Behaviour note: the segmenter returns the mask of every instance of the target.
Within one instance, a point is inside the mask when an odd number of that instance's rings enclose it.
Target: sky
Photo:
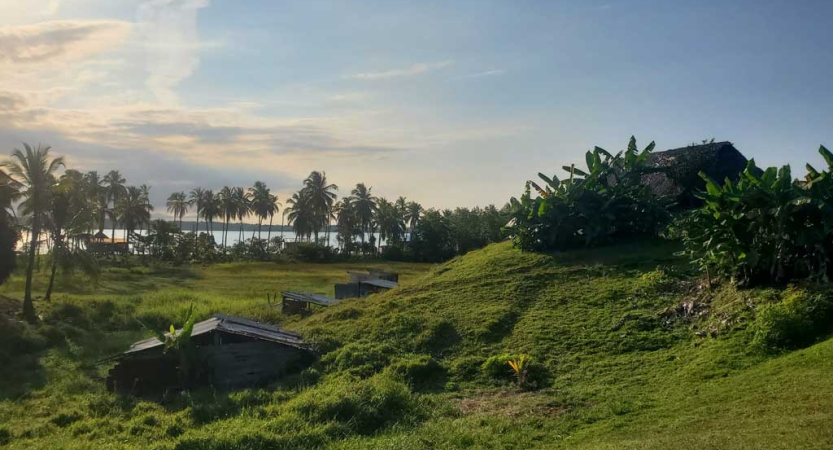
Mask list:
[[[676,148],[704,139],[728,140],[760,166],[791,164],[797,174],[807,161],[820,167],[819,144],[833,148],[833,1],[670,1],[487,1],[147,0],[0,0],[0,155],[26,143],[51,145],[55,155],[65,155],[69,169],[106,171],[118,168],[130,184],[150,184],[158,215],[164,215],[164,201],[171,192],[266,182],[284,201],[312,170],[323,170],[344,196],[358,181],[368,184],[376,195],[393,199],[401,195],[429,207],[502,205],[539,172],[560,174],[562,165],[583,161],[583,153],[596,146],[620,151],[634,134],[642,147],[654,139],[658,149]]]

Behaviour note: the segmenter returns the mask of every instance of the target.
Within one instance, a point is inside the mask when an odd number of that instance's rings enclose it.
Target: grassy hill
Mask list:
[[[350,300],[307,317],[283,317],[266,303],[264,291],[293,287],[327,292],[349,266],[245,264],[172,271],[122,270],[105,273],[100,286],[68,285],[53,303],[36,305],[44,312],[44,325],[35,328],[0,322],[0,337],[20,348],[31,345],[30,358],[20,358],[9,348],[0,375],[0,440],[13,448],[146,448],[172,449],[359,448],[400,449],[444,448],[713,449],[833,448],[833,340],[824,340],[800,350],[768,356],[752,348],[749,326],[761,304],[777,302],[803,291],[707,289],[688,277],[686,263],[672,256],[674,249],[663,243],[643,243],[557,255],[523,254],[507,244],[495,244],[439,266],[399,265],[392,268],[403,272],[403,286],[385,294]],[[323,355],[316,367],[267,388],[226,393],[209,390],[170,394],[160,399],[121,398],[105,392],[101,379],[107,368],[90,364],[145,334],[132,318],[159,324],[175,319],[193,302],[202,317],[218,311],[276,321],[316,342]],[[532,355],[534,390],[515,388],[504,358],[523,353]],[[21,288],[19,279],[2,288],[13,296]]]

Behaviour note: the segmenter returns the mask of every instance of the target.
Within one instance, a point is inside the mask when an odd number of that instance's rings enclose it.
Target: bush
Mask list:
[[[423,390],[436,385],[444,380],[445,376],[445,369],[434,359],[427,355],[419,355],[408,358],[397,360],[388,367],[387,371],[392,374],[401,379],[418,390]]]
[[[737,183],[726,179],[722,186],[701,173],[706,182],[706,192],[700,195],[705,205],[680,219],[674,224],[681,234],[685,248],[684,252],[698,268],[710,275],[725,276],[740,285],[780,284],[802,279],[826,281],[833,277],[833,156],[823,145],[819,151],[828,164],[828,170],[819,172],[809,165],[805,180],[800,182],[793,180],[789,165],[778,170],[773,166],[762,172],[751,159]]]
[[[369,376],[380,371],[389,364],[396,351],[390,346],[379,342],[359,341],[344,346],[323,356],[321,361],[330,371],[341,372],[346,372],[358,376]]]
[[[833,329],[833,300],[829,293],[810,293],[806,291],[794,289],[788,289],[783,295],[782,300],[776,303],[761,306],[757,313],[755,320],[751,328],[753,334],[752,343],[755,348],[767,352],[774,352],[801,348],[811,345]]]
[[[297,414],[306,420],[322,423],[333,421],[345,424],[354,433],[369,435],[389,425],[417,421],[425,416],[425,412],[420,403],[404,383],[387,374],[380,374],[366,380],[362,380],[349,376],[345,376],[334,379],[303,392],[286,404],[286,408],[288,412]]]
[[[287,258],[297,261],[304,262],[330,262],[335,261],[338,257],[337,253],[330,247],[319,243],[298,242],[288,247],[284,252]]]
[[[586,154],[587,173],[572,166],[563,168],[570,174],[568,180],[560,181],[555,175],[551,178],[539,172],[539,176],[546,184],[543,189],[534,181],[528,181],[521,199],[512,198],[510,203],[513,211],[513,224],[510,228],[515,244],[524,251],[539,251],[562,250],[611,244],[621,240],[656,235],[663,229],[669,218],[666,202],[653,194],[649,185],[643,182],[643,176],[659,170],[648,166],[648,157],[654,146],[653,141],[641,153],[637,150],[635,138],[631,137],[626,151],[613,155],[598,147]],[[536,190],[538,195],[533,198],[531,188]]]
[[[487,358],[476,356],[466,356],[455,360],[451,363],[450,372],[452,379],[456,381],[472,381],[478,378],[482,373],[482,367]]]
[[[490,357],[483,362],[481,366],[481,373],[487,379],[500,382],[516,382],[515,374],[509,363],[511,361],[519,361],[522,355],[505,353]],[[546,384],[548,377],[545,368],[527,356],[526,360],[527,370],[526,380],[531,387],[542,387]]]

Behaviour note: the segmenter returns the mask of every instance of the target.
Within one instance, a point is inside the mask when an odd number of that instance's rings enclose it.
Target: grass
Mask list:
[[[388,293],[348,301],[305,317],[285,317],[266,303],[266,293],[290,288],[328,293],[352,264],[233,264],[183,269],[114,269],[104,272],[98,285],[62,282],[52,303],[36,302],[45,324],[23,329],[28,357],[13,358],[0,368],[0,440],[13,448],[259,449],[263,448],[416,449],[428,448],[729,449],[831,448],[833,440],[833,339],[798,350],[768,356],[752,349],[749,323],[755,319],[755,306],[779,300],[784,293],[774,289],[738,291],[724,286],[712,293],[701,291],[688,275],[686,263],[672,256],[674,249],[663,243],[644,243],[555,255],[523,254],[506,244],[492,245],[442,265],[382,264],[402,274],[403,286]],[[201,318],[218,311],[277,322],[315,342],[324,356],[313,368],[268,387],[228,393],[210,390],[171,394],[157,401],[115,396],[104,391],[102,378],[108,369],[91,363],[146,335],[134,319],[165,325],[180,316],[192,302]],[[508,364],[504,377],[494,360],[520,354],[530,354],[535,390],[523,391],[514,386]],[[677,319],[662,313],[695,299],[710,311],[700,317]],[[1,287],[5,296],[20,297],[21,276]]]

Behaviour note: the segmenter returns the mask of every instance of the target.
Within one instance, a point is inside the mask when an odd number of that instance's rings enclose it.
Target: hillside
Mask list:
[[[709,293],[688,278],[687,267],[667,244],[633,244],[598,250],[570,252],[555,256],[521,253],[506,243],[489,246],[436,267],[402,266],[404,286],[385,294],[351,300],[304,318],[279,316],[260,297],[264,283],[275,289],[291,286],[294,275],[305,288],[323,290],[345,267],[309,266],[290,274],[290,266],[231,265],[166,275],[147,273],[133,278],[129,289],[119,292],[105,280],[98,289],[70,288],[46,308],[44,329],[28,329],[24,342],[38,342],[39,359],[25,366],[5,366],[0,386],[0,438],[14,448],[39,448],[48,445],[70,448],[249,449],[282,448],[402,448],[757,449],[830,448],[833,444],[833,341],[826,340],[800,350],[769,357],[751,349],[748,327],[755,305],[779,300],[788,293],[770,289],[739,291],[724,287]],[[89,363],[144,334],[129,317],[163,323],[174,319],[193,301],[203,317],[218,309],[277,321],[315,341],[324,355],[317,366],[269,388],[230,393],[203,391],[151,399],[120,398],[104,392],[101,376],[106,369]],[[503,361],[490,366],[489,358],[522,353],[532,355],[535,390],[514,388]],[[685,317],[681,304],[694,301],[696,314]],[[15,293],[17,279],[6,291]]]

